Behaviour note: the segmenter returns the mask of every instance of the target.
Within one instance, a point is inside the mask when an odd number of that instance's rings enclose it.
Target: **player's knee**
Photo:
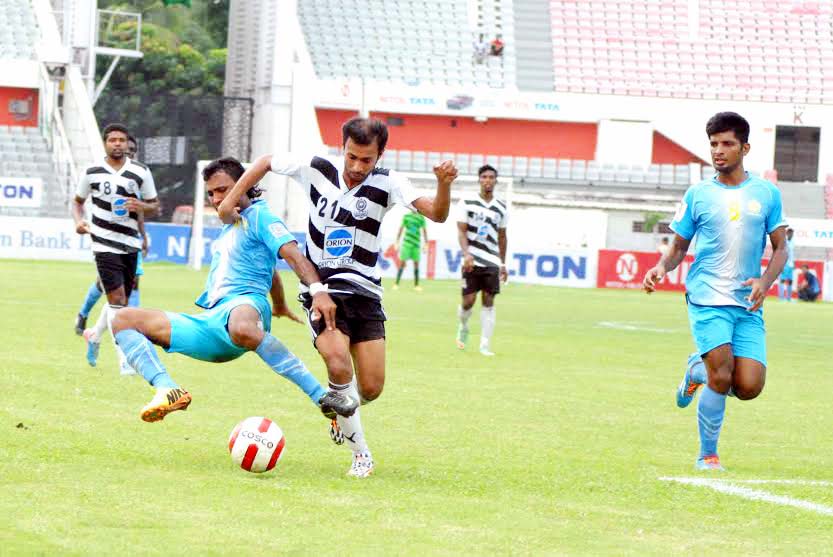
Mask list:
[[[339,350],[323,350],[318,349],[327,369],[330,380],[342,383],[350,382],[352,375],[352,365],[349,353]]]
[[[708,382],[709,387],[714,391],[720,393],[727,393],[732,386],[732,371],[727,367],[723,367],[709,373]]]
[[[256,324],[245,322],[244,323],[230,324],[228,330],[231,341],[236,345],[252,350],[256,349],[262,339],[263,334]]]
[[[382,393],[384,385],[382,381],[372,381],[366,384],[360,384],[359,387],[360,395],[364,403],[365,402],[369,402],[378,398]]]
[[[753,383],[747,382],[738,382],[736,381],[732,388],[737,399],[744,400],[750,400],[759,396],[763,389],[764,385],[763,381],[757,381]]]
[[[124,330],[137,328],[138,326],[137,312],[132,308],[123,308],[116,312],[111,323],[112,330],[114,334]]]

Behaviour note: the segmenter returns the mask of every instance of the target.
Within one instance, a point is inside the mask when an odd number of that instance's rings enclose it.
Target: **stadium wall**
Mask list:
[[[710,160],[705,124],[714,113],[730,110],[741,113],[749,120],[751,127],[750,141],[752,148],[746,159],[748,169],[762,172],[774,167],[776,125],[822,127],[833,119],[833,105],[811,105],[801,106],[784,103],[705,99],[685,99],[546,92],[530,92],[470,87],[460,88],[427,85],[411,86],[397,83],[369,81],[354,79],[318,79],[313,104],[318,108],[358,111],[363,108],[370,112],[399,114],[442,115],[463,118],[500,118],[512,120],[535,120],[586,123],[596,123],[606,120],[621,120],[651,123],[655,132],[702,160]],[[824,182],[824,177],[833,170],[833,136],[822,134],[819,150],[818,182]]]
[[[439,115],[420,115],[374,111],[369,115],[388,123],[390,132],[388,148],[427,151],[541,157],[552,157],[585,160],[594,160],[597,138],[597,123],[535,121],[499,118],[491,118],[484,122],[477,121],[472,117],[458,117]],[[354,111],[324,109],[318,108],[316,112],[322,137],[328,146],[341,146],[341,125],[348,119],[357,115]]]

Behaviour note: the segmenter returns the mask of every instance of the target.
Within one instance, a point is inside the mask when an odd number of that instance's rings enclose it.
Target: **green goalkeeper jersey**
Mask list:
[[[402,242],[402,248],[410,248],[419,250],[421,243],[421,229],[426,226],[426,221],[424,216],[419,213],[408,213],[403,218],[402,225],[404,229],[404,236]]]

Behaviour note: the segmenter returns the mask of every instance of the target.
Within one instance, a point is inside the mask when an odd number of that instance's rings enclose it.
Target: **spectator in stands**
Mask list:
[[[664,255],[668,252],[669,248],[669,238],[667,237],[663,237],[660,243],[657,247],[657,251],[662,255]]]
[[[802,271],[801,278],[797,292],[799,299],[808,302],[815,302],[820,293],[820,287],[817,277],[810,271],[808,266],[806,264],[801,267]]]
[[[502,40],[499,33],[495,38],[490,44],[490,55],[499,57],[503,55],[505,44]]]
[[[486,61],[487,54],[489,51],[489,44],[485,41],[484,34],[480,33],[478,39],[474,41],[473,46],[473,59],[474,63],[478,64],[482,64]]]

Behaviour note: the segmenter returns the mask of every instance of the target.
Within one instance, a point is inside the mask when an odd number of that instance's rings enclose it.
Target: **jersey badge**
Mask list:
[[[355,207],[352,212],[354,218],[358,220],[362,220],[366,219],[368,215],[367,210],[367,200],[364,198],[357,198],[355,205]]]

